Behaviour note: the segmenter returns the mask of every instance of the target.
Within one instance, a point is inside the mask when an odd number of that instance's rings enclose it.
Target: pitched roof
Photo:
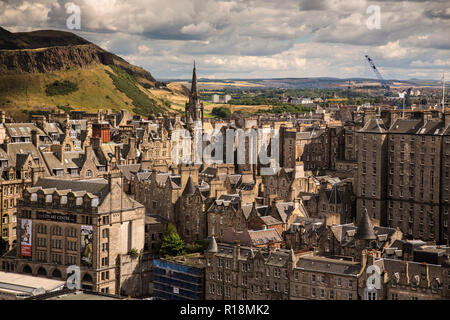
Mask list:
[[[188,180],[182,194],[184,196],[190,196],[195,194],[195,186],[193,180],[191,176],[189,176]]]

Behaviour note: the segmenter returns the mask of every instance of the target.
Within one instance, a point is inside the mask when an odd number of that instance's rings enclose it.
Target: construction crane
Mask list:
[[[374,71],[382,86],[386,91],[385,96],[389,97],[393,97],[393,94],[388,83],[384,79],[381,74],[378,70],[373,61],[368,55],[365,55],[365,57],[369,63],[373,71]],[[401,106],[396,100],[397,99],[393,99],[393,102],[397,108],[398,110],[404,109],[405,105]],[[407,99],[409,100],[410,91],[410,88],[407,93]]]
[[[386,91],[386,96],[392,96],[392,92],[389,85],[388,84],[384,79],[381,74],[378,70],[373,61],[368,55],[365,55],[365,57],[379,80],[382,86]]]

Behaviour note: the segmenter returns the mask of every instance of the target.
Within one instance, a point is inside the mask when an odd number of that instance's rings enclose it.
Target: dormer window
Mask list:
[[[72,208],[75,207],[75,198],[71,197],[69,197],[68,200],[68,207]]]

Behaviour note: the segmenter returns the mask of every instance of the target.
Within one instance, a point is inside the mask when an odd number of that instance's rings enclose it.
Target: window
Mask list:
[[[368,300],[377,300],[377,292],[375,291],[371,292],[368,292]]]
[[[316,296],[316,288],[312,287],[314,288],[311,288],[311,296],[314,297]]]
[[[351,280],[348,280],[348,287],[351,288],[353,287],[353,280],[349,279]]]

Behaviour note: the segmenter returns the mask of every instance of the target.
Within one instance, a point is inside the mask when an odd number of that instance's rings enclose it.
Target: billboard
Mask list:
[[[32,255],[31,251],[32,247],[32,220],[28,219],[22,219],[21,222],[21,255],[27,257],[31,257]]]
[[[81,228],[81,261],[82,265],[91,267],[92,266],[93,258],[93,226],[86,225],[82,225]]]

